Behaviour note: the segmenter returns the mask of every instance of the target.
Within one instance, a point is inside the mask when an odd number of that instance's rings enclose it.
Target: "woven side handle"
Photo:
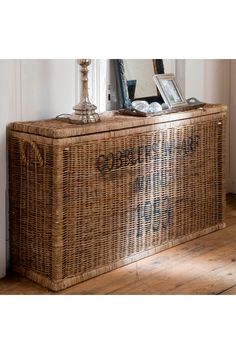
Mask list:
[[[39,164],[40,167],[42,167],[44,166],[44,162],[40,152],[36,143],[31,141],[22,140],[20,143],[20,158],[23,165],[28,167],[30,163],[27,159],[25,151],[27,144],[29,144],[33,150],[35,154],[36,160],[37,162],[35,163]]]

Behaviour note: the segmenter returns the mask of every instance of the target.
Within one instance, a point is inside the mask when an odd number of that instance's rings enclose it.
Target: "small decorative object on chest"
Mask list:
[[[81,59],[77,61],[79,62],[78,63],[81,67],[81,87],[80,91],[81,93],[80,98],[80,102],[74,107],[75,113],[70,119],[72,123],[79,124],[94,123],[99,121],[100,119],[98,113],[95,112],[97,108],[94,104],[91,103],[89,99],[88,88],[88,67],[91,63],[91,59]]]

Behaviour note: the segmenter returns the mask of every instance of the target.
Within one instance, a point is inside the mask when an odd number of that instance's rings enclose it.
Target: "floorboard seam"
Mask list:
[[[236,284],[234,284],[234,285],[221,291],[221,292],[214,294],[216,295],[220,295],[229,290],[235,287],[236,287]]]

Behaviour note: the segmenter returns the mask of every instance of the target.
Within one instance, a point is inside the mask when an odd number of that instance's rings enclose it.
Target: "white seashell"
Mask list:
[[[149,108],[149,106],[148,102],[139,100],[135,101],[132,102],[132,107],[139,111],[144,112],[148,112]]]
[[[162,111],[162,106],[157,102],[152,102],[149,106],[149,111],[147,112],[152,113],[156,113],[160,111]]]

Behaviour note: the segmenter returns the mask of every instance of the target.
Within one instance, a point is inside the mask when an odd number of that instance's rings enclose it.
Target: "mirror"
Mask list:
[[[149,104],[153,102],[163,103],[163,100],[153,79],[154,74],[164,74],[164,65],[162,59],[116,59],[115,62],[116,73],[118,84],[119,99],[121,108],[128,108],[132,106],[132,101],[137,100],[143,100],[148,102]]]

